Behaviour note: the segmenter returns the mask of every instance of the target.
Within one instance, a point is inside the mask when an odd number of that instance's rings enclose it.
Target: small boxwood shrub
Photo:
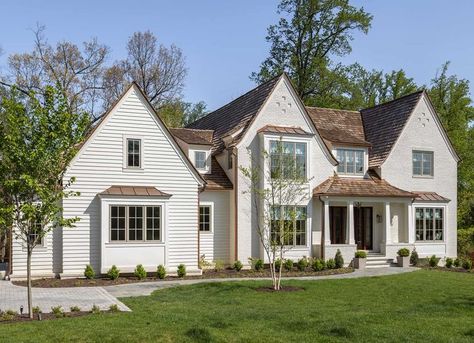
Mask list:
[[[221,260],[215,260],[214,263],[214,268],[216,272],[220,272],[220,271],[224,270],[224,262]]]
[[[241,270],[243,267],[243,265],[240,260],[236,260],[238,261],[235,261],[233,265],[233,269],[235,269],[237,271],[241,271]]]
[[[357,250],[355,253],[355,258],[367,258],[367,252],[363,250]]]
[[[140,265],[137,265],[134,271],[134,276],[138,278],[140,280],[146,279],[147,275],[147,273],[145,269],[142,264],[138,264]]]
[[[338,249],[335,255],[335,268],[340,269],[338,268],[343,268],[344,264],[344,260],[340,250]]]
[[[453,264],[453,259],[449,257],[447,258],[446,259],[445,266],[448,268],[452,268]]]
[[[462,265],[463,269],[467,270],[471,270],[472,268],[472,261],[468,259],[465,259],[462,263]]]
[[[409,249],[405,248],[400,248],[402,249],[399,249],[397,253],[398,255],[398,256],[402,257],[406,257],[410,256],[410,252]]]
[[[299,271],[305,271],[308,266],[308,261],[304,256],[303,258],[299,259],[297,263],[297,266]]]
[[[414,266],[418,265],[419,261],[419,257],[418,254],[414,248],[413,250],[410,257],[410,264],[414,265]]]
[[[40,308],[39,306],[35,306],[32,308],[32,312],[35,314],[37,314],[41,312]]]
[[[94,279],[95,277],[95,273],[91,265],[89,264],[85,266],[84,276],[88,279]]]
[[[324,260],[320,259],[314,259],[312,263],[312,269],[315,271],[321,271],[325,269],[325,265]]]
[[[51,307],[51,311],[56,318],[60,318],[65,316],[64,312],[61,306],[54,306],[56,307]]]
[[[336,268],[336,264],[334,259],[331,258],[326,261],[326,268],[329,269],[334,269]]]
[[[178,265],[177,269],[177,273],[178,277],[182,278],[186,276],[186,268],[184,264],[179,264],[181,265]]]
[[[254,270],[259,271],[263,270],[264,266],[264,263],[262,259],[256,259],[254,263],[253,262],[253,266]]]
[[[284,263],[284,266],[285,270],[290,271],[293,269],[294,261],[290,259],[286,259]]]
[[[282,263],[281,259],[276,259],[275,262],[275,271],[280,271],[281,265],[282,267]]]
[[[101,312],[100,308],[96,305],[94,304],[92,307],[91,311],[90,312],[94,314],[100,314]]]
[[[109,307],[109,311],[112,312],[118,312],[120,311],[118,305],[116,304],[111,304]]]
[[[79,312],[82,310],[77,306],[71,306],[70,308],[70,312]]]
[[[454,267],[458,267],[457,268],[461,266],[461,262],[460,258],[456,258],[453,263]]]
[[[437,255],[432,255],[429,259],[429,266],[432,267],[436,267],[438,264],[439,259],[435,256]]]
[[[166,276],[166,270],[164,266],[163,265],[159,265],[157,268],[157,277],[160,279],[164,279]]]
[[[108,270],[107,274],[108,278],[112,280],[116,280],[118,279],[120,274],[120,270],[115,266],[117,265],[112,265],[112,267]]]

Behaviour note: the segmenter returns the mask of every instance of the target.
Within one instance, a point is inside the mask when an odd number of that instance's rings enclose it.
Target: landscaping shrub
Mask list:
[[[236,260],[238,261],[235,261],[233,265],[233,269],[235,269],[237,271],[241,271],[241,270],[243,267],[243,265],[240,260]]]
[[[471,270],[472,268],[472,261],[468,259],[465,259],[462,264],[462,267],[466,270]]]
[[[15,311],[9,310],[5,312],[1,312],[0,310],[0,321],[9,321],[14,319],[17,314]]]
[[[414,248],[413,250],[410,257],[410,264],[414,265],[414,266],[418,265],[419,261],[419,257],[418,254]]]
[[[107,275],[111,280],[116,280],[118,279],[120,274],[120,270],[114,265],[112,265],[112,267],[108,270]]]
[[[204,269],[209,267],[213,264],[211,263],[210,262],[206,260],[205,255],[206,254],[204,254],[200,256],[199,264],[199,268]]]
[[[84,276],[88,279],[94,279],[95,277],[95,273],[91,265],[90,264],[85,266]]]
[[[453,263],[453,264],[455,267],[459,267],[461,266],[461,262],[460,258],[456,258]]]
[[[432,255],[429,260],[429,266],[432,267],[436,267],[438,264],[439,259],[434,255]]]
[[[118,312],[120,311],[117,304],[111,304],[109,307],[109,311],[112,312]]]
[[[445,266],[448,268],[451,268],[453,264],[453,259],[448,257],[449,258],[446,258]]]
[[[159,265],[157,268],[157,277],[160,279],[164,279],[166,276],[166,270],[164,266],[163,265]]]
[[[137,265],[134,271],[134,276],[138,278],[140,280],[146,279],[147,275],[147,273],[145,269],[142,264],[138,264],[140,265]]]
[[[264,266],[264,263],[262,259],[259,259],[255,260],[255,261],[253,265],[254,270],[259,271],[263,270]]]
[[[334,269],[336,268],[336,264],[334,259],[331,258],[327,260],[326,264],[326,268],[329,269]]]
[[[82,310],[77,306],[74,306],[70,307],[70,312],[79,312]]]
[[[56,318],[60,318],[65,316],[64,312],[61,306],[54,306],[56,307],[51,307],[51,311]]]
[[[303,258],[299,259],[297,263],[297,266],[299,271],[305,271],[308,266],[308,261],[304,256]]]
[[[37,314],[41,312],[40,308],[39,306],[35,306],[32,308],[32,312],[35,314]]]
[[[215,260],[214,263],[214,268],[216,272],[220,272],[220,271],[224,270],[224,262],[221,260]]]
[[[325,265],[324,260],[320,259],[314,259],[312,263],[312,269],[315,271],[321,271],[325,269]]]
[[[294,261],[290,259],[286,259],[284,263],[284,266],[285,270],[290,271],[293,269]]]
[[[282,263],[281,259],[276,259],[275,262],[275,271],[280,271],[281,265],[282,267]]]
[[[186,275],[186,268],[184,264],[180,264],[179,266],[178,264],[177,273],[178,277],[182,278],[183,277]]]
[[[367,252],[363,250],[357,250],[355,253],[355,258],[367,258]]]
[[[335,268],[339,269],[344,267],[344,260],[342,255],[339,249],[338,249],[335,255]]]
[[[405,248],[400,248],[402,249],[399,249],[397,253],[398,255],[398,256],[402,257],[406,257],[410,256],[410,252],[409,249]]]
[[[92,307],[91,311],[90,312],[94,314],[100,314],[101,312],[100,308],[96,305],[94,304]]]

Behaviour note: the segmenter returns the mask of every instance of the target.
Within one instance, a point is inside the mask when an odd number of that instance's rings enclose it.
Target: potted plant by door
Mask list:
[[[357,269],[365,269],[366,266],[367,252],[363,250],[357,250],[355,253],[354,264],[354,268]]]
[[[401,267],[406,268],[404,267],[409,267],[410,262],[409,259],[410,253],[409,249],[405,248],[402,248],[398,250],[397,255],[398,253],[397,260],[398,266]]]

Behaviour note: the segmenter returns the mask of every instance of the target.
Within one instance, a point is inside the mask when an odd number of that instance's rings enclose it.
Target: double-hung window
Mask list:
[[[306,225],[307,215],[305,206],[274,206],[271,210],[271,239],[274,245],[299,246],[306,246]]]
[[[206,152],[204,151],[196,151],[194,152],[195,164],[196,168],[202,170],[206,169]]]
[[[306,179],[307,161],[307,144],[305,143],[278,141],[272,140],[270,143],[270,155],[271,177],[276,178],[282,177],[288,179],[295,178]]]
[[[416,208],[415,213],[415,225],[416,241],[443,241],[444,216],[443,208]]]
[[[110,240],[113,242],[125,242],[148,241],[162,241],[162,206],[136,206],[112,205],[110,208]]]
[[[35,244],[35,246],[43,246],[44,244],[44,237],[40,238],[42,231],[43,228],[41,223],[40,222],[36,222],[32,228],[28,235],[28,240],[30,244]]]
[[[127,138],[127,167],[130,168],[141,168],[141,141],[142,140],[138,139],[129,138],[128,140]]]
[[[434,156],[433,152],[427,151],[413,151],[412,158],[413,176],[419,176],[432,177],[434,174]]]
[[[203,232],[210,232],[211,230],[211,206],[205,205],[199,207],[199,230]]]
[[[336,149],[336,153],[337,159],[339,163],[337,167],[337,172],[343,174],[364,175],[364,150],[348,149]]]

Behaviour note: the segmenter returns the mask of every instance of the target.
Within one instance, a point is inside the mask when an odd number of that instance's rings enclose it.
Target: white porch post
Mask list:
[[[415,242],[415,234],[413,216],[413,207],[411,202],[410,201],[407,205],[407,216],[408,224],[407,222],[408,234],[408,243],[410,244],[414,244]]]
[[[347,202],[348,212],[347,222],[348,234],[348,244],[353,245],[355,244],[355,240],[354,235],[355,237],[354,228],[354,205],[353,201],[349,201]]]
[[[324,202],[324,241],[325,245],[329,245],[331,244],[330,235],[330,219],[329,202],[330,201],[326,200]]]
[[[384,213],[385,217],[384,223],[385,227],[385,245],[390,244],[392,243],[391,234],[391,219],[390,206],[390,202],[385,202],[385,209]]]

